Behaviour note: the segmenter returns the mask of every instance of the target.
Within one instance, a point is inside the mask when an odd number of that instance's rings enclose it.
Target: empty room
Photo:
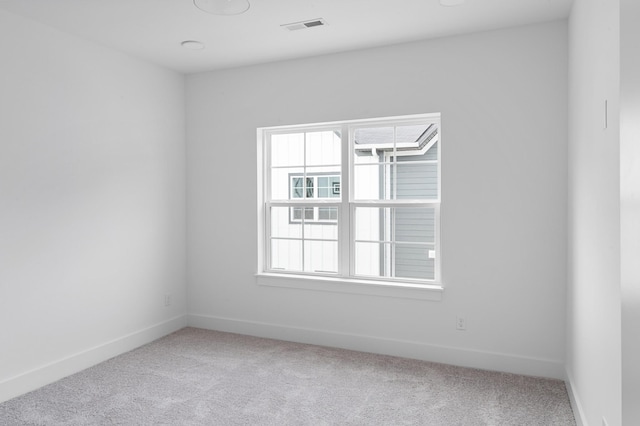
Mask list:
[[[0,0],[0,425],[536,425],[631,426],[640,424],[640,130],[640,1],[631,0]]]

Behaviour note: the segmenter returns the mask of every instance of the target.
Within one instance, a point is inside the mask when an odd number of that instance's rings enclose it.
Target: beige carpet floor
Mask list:
[[[190,328],[186,328],[152,343],[0,405],[0,425],[328,425],[457,425],[562,426],[575,424],[564,383],[560,381],[456,367],[413,360]]]

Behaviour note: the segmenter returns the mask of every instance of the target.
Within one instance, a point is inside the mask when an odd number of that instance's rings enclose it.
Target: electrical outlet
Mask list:
[[[164,306],[166,307],[170,306],[172,301],[171,298],[171,294],[168,294],[168,293],[164,295]]]
[[[463,331],[466,330],[466,322],[465,317],[459,316],[457,316],[456,319],[456,329],[459,330]]]

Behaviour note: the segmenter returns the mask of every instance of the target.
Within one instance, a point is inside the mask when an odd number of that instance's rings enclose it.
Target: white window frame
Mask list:
[[[318,124],[272,127],[258,129],[258,242],[258,276],[266,277],[265,285],[275,285],[283,287],[301,287],[292,282],[287,283],[279,278],[292,278],[307,281],[302,287],[317,289],[317,284],[309,285],[309,279],[332,282],[331,288],[336,288],[336,285],[345,284],[362,288],[361,284],[375,284],[377,291],[382,287],[390,286],[414,289],[429,289],[441,291],[440,207],[441,203],[441,160],[442,144],[438,142],[437,159],[437,198],[428,200],[354,200],[352,196],[354,188],[354,131],[360,127],[410,125],[414,124],[437,123],[440,142],[442,138],[442,130],[440,126],[440,114],[421,114],[418,115],[335,122]],[[405,278],[359,276],[355,275],[355,258],[352,254],[355,249],[355,208],[362,207],[424,207],[433,208],[435,213],[435,275],[433,280]],[[295,132],[308,132],[330,130],[341,130],[342,141],[341,150],[341,195],[339,199],[332,198],[324,199],[315,198],[317,188],[314,188],[314,198],[282,200],[271,200],[271,177],[269,139],[271,135]],[[271,206],[306,207],[336,207],[338,211],[338,273],[301,272],[270,269],[271,260],[269,232],[270,222],[270,210]]]

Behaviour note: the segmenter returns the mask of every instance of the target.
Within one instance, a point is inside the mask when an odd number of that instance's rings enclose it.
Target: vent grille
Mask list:
[[[298,22],[280,25],[284,28],[290,31],[294,31],[299,30],[311,28],[323,26],[327,25],[326,21],[322,18],[319,18],[311,20]]]

